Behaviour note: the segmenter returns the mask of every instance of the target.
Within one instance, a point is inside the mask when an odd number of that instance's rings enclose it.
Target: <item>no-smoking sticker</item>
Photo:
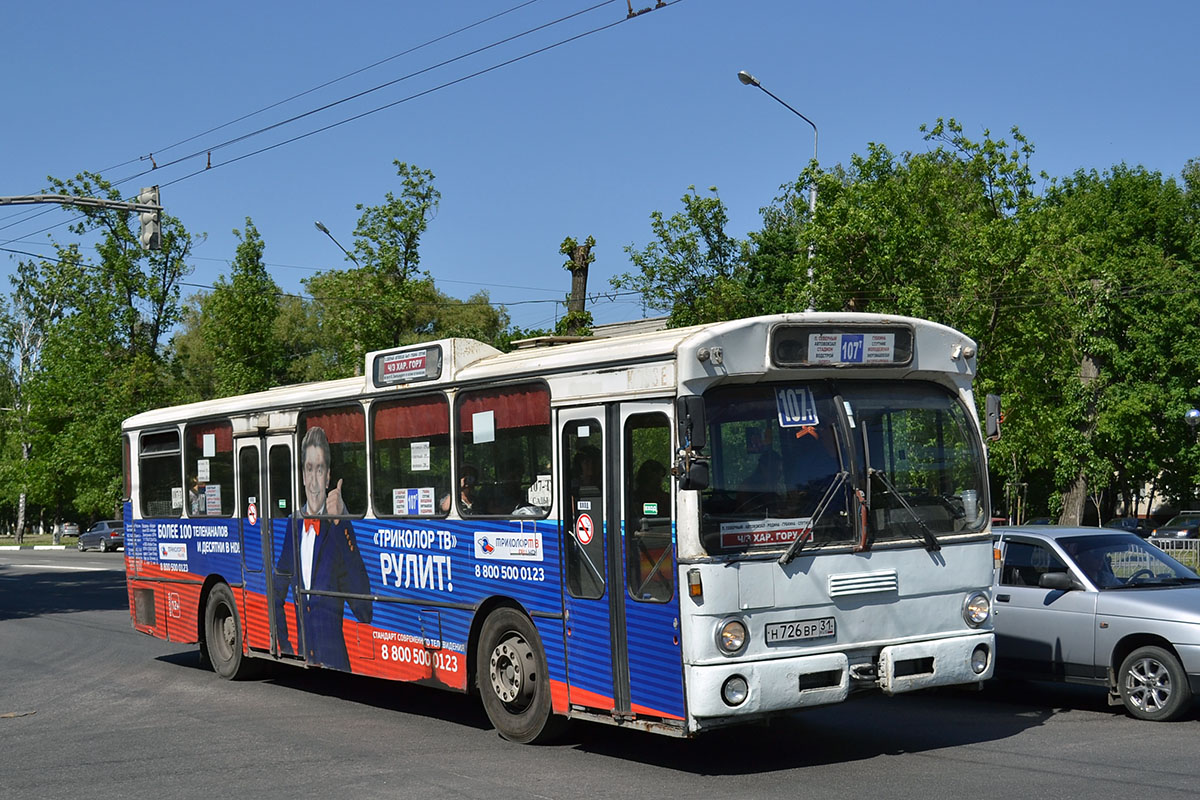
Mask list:
[[[255,503],[249,503],[247,509],[247,518],[250,525],[256,524],[257,520],[257,511]]]
[[[581,545],[587,545],[592,541],[594,531],[593,526],[593,522],[589,514],[584,513],[579,515],[576,522],[575,536]]]

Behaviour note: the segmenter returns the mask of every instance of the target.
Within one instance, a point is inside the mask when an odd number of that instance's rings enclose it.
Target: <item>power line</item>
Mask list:
[[[407,49],[288,97],[164,147],[151,150],[150,155],[128,160],[108,168],[104,171],[120,168],[129,164],[150,159],[155,152],[165,152],[240,122],[377,67],[497,19],[540,1],[541,0],[527,0],[517,5]]]
[[[200,157],[281,127],[432,71],[479,54],[611,4],[619,0],[603,0],[594,5],[492,43],[337,100],[286,119],[180,157],[158,166],[161,169]],[[522,59],[518,58],[445,84],[373,110],[369,114],[472,78]],[[367,115],[361,114],[314,132],[318,132]],[[614,23],[591,31],[585,35],[606,29],[629,19],[623,18]],[[120,182],[145,175],[154,169],[141,172]],[[554,45],[526,56],[533,55],[559,45]],[[297,137],[276,146],[289,143],[303,137]],[[561,43],[565,43],[581,37],[574,37]],[[273,148],[265,148],[251,155]]]
[[[527,0],[518,5],[422,43],[350,72],[236,118],[164,147],[152,149],[149,155],[136,157],[100,170],[98,174],[103,174],[111,170],[142,161],[150,160],[153,165],[153,153],[169,151],[179,146],[235,124],[359,74],[494,20],[540,1],[538,0]],[[10,216],[25,215],[24,221],[35,218],[53,209],[40,209],[34,214],[21,210]],[[11,226],[0,226],[0,231]]]
[[[492,72],[581,39],[608,30],[645,12],[639,12],[515,57],[431,88],[259,149],[217,164],[206,163],[205,167],[170,181],[159,183],[160,187],[172,186],[215,168],[230,165],[374,114],[393,107]],[[613,3],[618,0],[605,0],[590,7],[438,64],[286,120],[164,164],[162,168],[175,165],[181,162],[266,132],[409,78],[462,59]],[[80,216],[25,235],[23,238],[39,234],[84,218]],[[114,187],[153,172],[153,168],[110,183]],[[683,0],[672,0],[655,5],[654,10],[677,4]],[[11,223],[0,228],[4,230],[18,223]],[[17,239],[10,239],[0,244],[9,244]]]

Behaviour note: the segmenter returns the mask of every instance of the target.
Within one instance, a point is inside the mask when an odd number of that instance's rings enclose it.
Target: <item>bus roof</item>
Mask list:
[[[363,376],[279,387],[259,392],[147,411],[126,419],[122,428],[129,430],[174,423],[187,419],[232,415],[289,408],[447,385],[467,385],[568,373],[591,374],[611,373],[615,368],[674,361],[678,367],[672,383],[699,386],[725,377],[762,372],[769,367],[769,331],[778,324],[795,324],[861,327],[907,325],[917,331],[914,362],[901,368],[905,375],[920,372],[951,373],[951,347],[974,348],[975,343],[966,335],[940,324],[895,315],[808,312],[757,317],[671,329],[665,329],[544,346],[534,346],[503,353],[486,344],[471,339],[451,338],[367,353]],[[440,360],[435,376],[424,375],[386,385],[375,378],[378,360],[434,352]],[[728,354],[714,359],[700,353],[705,348]],[[973,360],[966,371],[956,370],[968,380],[975,373]],[[696,357],[679,358],[683,350]],[[402,379],[416,372],[401,373]]]

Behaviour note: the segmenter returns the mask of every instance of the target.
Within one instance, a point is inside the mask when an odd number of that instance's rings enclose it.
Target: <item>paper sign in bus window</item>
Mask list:
[[[431,468],[430,451],[430,442],[413,442],[411,445],[411,471],[429,471]]]
[[[203,434],[203,456],[206,458],[210,458],[215,457],[216,453],[215,434]]]
[[[221,488],[220,484],[210,484],[205,487],[206,515],[217,516],[222,513],[221,504]]]
[[[777,408],[780,426],[786,428],[795,427],[816,426],[819,422],[815,399],[810,389],[806,386],[788,386],[775,388]]]
[[[433,487],[422,487],[420,488],[398,488],[393,490],[393,505],[392,514],[399,516],[431,515],[435,513],[435,492]]]
[[[477,444],[495,442],[495,426],[494,411],[489,410],[472,414],[473,443]]]

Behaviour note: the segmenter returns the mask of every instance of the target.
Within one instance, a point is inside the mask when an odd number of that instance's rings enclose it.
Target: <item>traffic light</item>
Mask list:
[[[140,210],[139,214],[141,225],[140,240],[142,248],[146,250],[157,250],[160,246],[160,221],[159,210]],[[138,205],[148,205],[159,206],[159,190],[158,186],[143,188],[138,196],[137,201]]]

